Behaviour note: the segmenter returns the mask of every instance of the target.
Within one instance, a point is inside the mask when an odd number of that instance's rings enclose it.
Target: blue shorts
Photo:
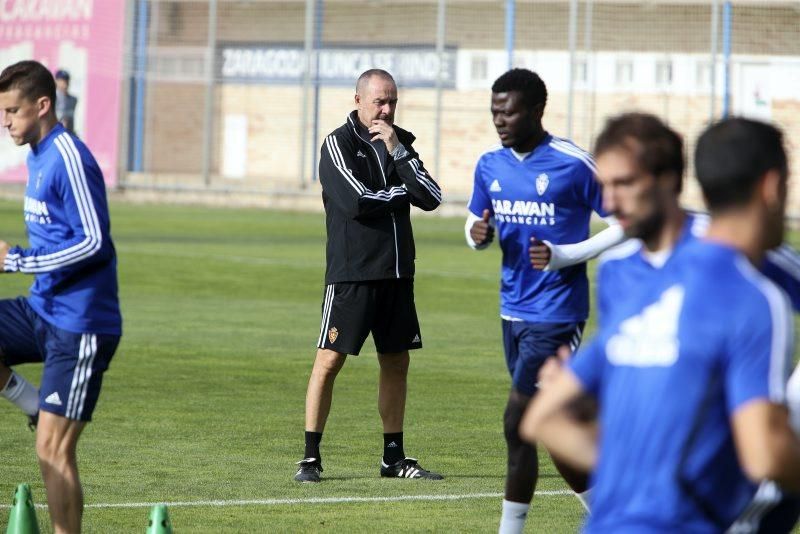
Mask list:
[[[21,297],[16,299],[0,300],[0,357],[5,365],[10,367],[24,363],[44,362],[44,366],[39,391],[39,406],[41,410],[75,420],[90,421],[100,393],[103,374],[107,369],[119,343],[120,336],[70,332],[58,328],[42,319],[29,305],[27,299]]]
[[[547,358],[556,354],[558,348],[563,345],[568,345],[574,353],[580,343],[585,322],[571,323],[534,323],[522,321],[512,321],[503,319],[502,324],[504,349],[507,366],[512,379],[512,384],[515,390],[531,397],[537,392],[538,373]]]

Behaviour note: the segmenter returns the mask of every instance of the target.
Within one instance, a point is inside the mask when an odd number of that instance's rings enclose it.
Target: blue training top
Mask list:
[[[528,252],[531,236],[557,244],[580,242],[588,238],[592,210],[604,216],[601,187],[594,178],[595,166],[590,155],[569,141],[548,134],[534,150],[520,161],[511,149],[501,147],[484,154],[478,162],[475,171],[473,192],[467,208],[475,215],[481,217],[484,209],[488,209],[494,218],[500,245],[503,253],[501,280],[501,313],[504,317],[536,322],[554,323],[584,321],[589,315],[589,291],[585,263],[552,272],[535,271],[530,264]]]
[[[596,284],[599,329],[603,326],[608,318],[625,298],[632,283],[639,285],[646,284],[649,277],[659,270],[644,254],[642,242],[637,239],[631,239],[607,251],[600,256]],[[796,312],[800,312],[800,255],[788,245],[784,245],[768,252],[759,270],[787,293]],[[686,212],[686,218],[681,234],[670,255],[685,245],[705,236],[711,219],[707,214],[691,212]]]
[[[617,303],[596,338],[568,364],[585,389],[597,398],[601,407],[599,458],[593,477],[593,501],[586,532],[720,532],[732,523],[752,498],[756,487],[742,474],[729,425],[733,414],[750,400],[761,399],[779,403],[785,400],[785,383],[793,353],[793,318],[786,294],[759,272],[738,251],[722,245],[693,239],[678,248],[665,266],[653,273],[647,283],[626,287],[629,296]]]
[[[33,148],[27,160],[29,174],[24,205],[24,215],[30,248],[12,247],[4,262],[4,271],[36,274],[29,299],[30,305],[43,319],[61,329],[76,333],[121,335],[121,316],[119,306],[115,249],[110,234],[110,226],[104,179],[99,166],[83,142],[58,124]]]

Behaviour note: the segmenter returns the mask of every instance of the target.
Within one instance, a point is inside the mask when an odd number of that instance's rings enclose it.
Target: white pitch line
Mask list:
[[[172,508],[183,507],[222,507],[245,506],[272,506],[306,504],[370,503],[377,502],[424,501],[450,501],[464,499],[497,498],[502,497],[503,493],[475,493],[473,494],[418,495],[412,495],[389,497],[346,497],[282,499],[227,500],[189,501],[136,503],[102,503],[86,504],[84,508],[150,508],[157,505],[165,505]],[[573,492],[566,490],[554,490],[552,491],[536,491],[535,496],[558,496],[573,495]],[[46,504],[36,504],[36,508],[46,508]],[[11,505],[0,505],[0,508],[8,509]]]

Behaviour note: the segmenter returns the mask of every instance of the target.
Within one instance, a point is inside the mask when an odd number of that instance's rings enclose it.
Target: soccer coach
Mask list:
[[[414,135],[394,125],[394,117],[398,99],[396,82],[388,72],[373,68],[360,75],[356,85],[355,110],[349,114],[345,123],[327,136],[322,147],[319,169],[327,232],[325,290],[317,352],[307,390],[305,414],[305,455],[294,478],[300,482],[319,482],[322,469],[320,442],[331,404],[334,381],[349,354],[358,355],[368,333],[372,333],[380,366],[378,405],[384,432],[384,448],[380,476],[425,479],[442,479],[441,475],[423,469],[415,459],[404,456],[403,429],[410,350],[422,348],[421,335],[414,303],[413,284],[415,251],[410,216],[411,204],[429,212],[441,204],[441,190],[424,167],[413,147]]]

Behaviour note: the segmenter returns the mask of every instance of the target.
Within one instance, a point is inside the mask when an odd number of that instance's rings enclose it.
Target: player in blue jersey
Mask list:
[[[605,205],[620,222],[627,236],[633,239],[602,255],[597,276],[598,315],[600,327],[622,305],[632,286],[645,286],[651,276],[669,261],[675,250],[706,234],[709,221],[708,215],[683,211],[679,202],[684,165],[683,144],[680,136],[651,114],[628,113],[610,120],[598,138],[595,149],[599,171],[598,179],[604,187]],[[734,527],[736,532],[789,532],[800,513],[800,500],[786,496],[766,483],[752,507]],[[761,271],[788,293],[796,311],[800,311],[800,256],[786,244],[768,252]]]
[[[700,140],[696,166],[713,219],[706,242],[680,237],[698,224],[687,223],[676,202],[682,168],[681,139],[653,117],[636,115],[613,120],[597,141],[599,177],[605,183],[605,207],[617,214],[627,233],[641,236],[647,252],[680,244],[660,269],[645,270],[634,264],[627,274],[646,277],[629,280],[628,295],[614,301],[598,338],[540,396],[523,421],[523,433],[551,445],[553,453],[588,467],[594,466],[596,453],[593,438],[586,428],[558,414],[565,400],[585,389],[600,398],[602,431],[590,531],[637,529],[719,531],[728,526],[755,490],[738,468],[736,452],[751,479],[773,478],[795,490],[800,482],[800,443],[789,428],[784,407],[779,404],[785,395],[784,371],[791,357],[791,321],[785,296],[751,266],[761,264],[765,249],[780,242],[786,189],[786,160],[778,130],[764,124],[741,120],[726,121],[710,129]],[[661,403],[661,394],[679,390],[681,394]]]
[[[594,164],[590,155],[567,140],[550,135],[541,124],[547,97],[546,85],[537,74],[525,69],[512,69],[498,78],[492,88],[491,112],[502,146],[483,155],[477,163],[465,231],[468,244],[477,249],[485,248],[492,240],[496,229],[502,251],[501,314],[506,363],[513,380],[504,416],[504,430],[508,451],[507,475],[500,532],[522,532],[538,476],[537,448],[521,442],[517,429],[524,409],[537,390],[536,379],[540,365],[562,344],[578,346],[589,309],[589,292],[585,261],[621,239],[621,234],[615,226],[588,240],[591,212],[603,215],[601,190],[594,178]],[[544,243],[586,243],[584,256],[561,254],[563,261],[544,272],[533,267],[529,250]],[[557,466],[578,495],[586,490],[585,476],[573,474],[566,466]]]
[[[18,272],[36,275],[28,297],[0,301],[0,384],[4,385],[3,393],[29,414],[38,409],[36,446],[54,532],[80,532],[83,500],[77,467],[76,448],[80,434],[92,416],[100,391],[102,379],[121,337],[121,318],[118,301],[116,256],[111,237],[104,180],[99,167],[86,146],[58,123],[55,113],[55,83],[51,73],[37,61],[21,61],[0,72],[0,109],[3,113],[3,124],[16,144],[31,146],[27,161],[28,173],[24,210],[29,247],[12,246],[0,240],[0,264],[6,273]],[[44,363],[36,406],[32,406],[32,387],[10,368],[29,361]]]

